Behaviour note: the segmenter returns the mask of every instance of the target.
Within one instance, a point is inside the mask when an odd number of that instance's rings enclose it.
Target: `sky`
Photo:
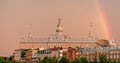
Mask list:
[[[119,30],[120,22],[120,17],[119,19],[120,13],[120,0],[0,0],[0,51],[0,56],[11,56],[14,51],[14,50],[19,48],[19,43],[22,37],[27,37],[27,35],[30,31],[32,33],[32,37],[39,38],[48,38],[50,34],[54,34],[56,29],[56,26],[58,22],[58,18],[61,18],[62,20],[64,34],[70,34],[68,35],[72,38],[82,38],[87,37],[90,30],[94,38],[107,38],[107,35],[109,35],[109,39],[116,40],[114,41],[119,43],[120,41],[119,36],[120,38],[120,28]],[[90,23],[92,23],[92,28],[90,28]]]

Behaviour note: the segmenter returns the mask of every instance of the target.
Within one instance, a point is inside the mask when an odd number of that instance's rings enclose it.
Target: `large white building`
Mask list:
[[[56,32],[55,34],[51,35],[47,38],[42,39],[44,38],[36,38],[32,37],[31,33],[28,34],[28,37],[24,38],[22,38],[22,41],[20,43],[20,49],[28,49],[37,48],[41,49],[46,48],[61,47],[65,48],[72,47],[74,48],[79,47],[98,47],[99,45],[97,43],[97,39],[93,38],[91,35],[91,33],[89,33],[89,36],[87,38],[83,39],[73,39],[68,36],[69,35],[64,35],[63,32],[63,28],[61,22],[60,18],[58,21]]]

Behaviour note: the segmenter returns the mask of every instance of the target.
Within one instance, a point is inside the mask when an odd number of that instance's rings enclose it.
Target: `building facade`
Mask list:
[[[44,38],[36,38],[32,37],[31,33],[28,34],[28,37],[24,38],[23,37],[20,43],[20,49],[24,49],[39,48],[49,48],[60,47],[67,48],[72,46],[73,48],[80,47],[98,47],[98,45],[96,43],[97,39],[91,37],[93,36],[89,35],[87,38],[81,39],[73,39],[69,37],[69,36],[64,34],[63,32],[63,28],[61,22],[60,18],[58,21],[56,32],[55,34],[51,35],[47,38],[42,39]]]
[[[89,60],[87,61],[96,61],[94,60],[99,61],[99,57],[102,55],[104,55],[106,58],[111,60],[112,61],[119,62],[120,60],[119,61],[120,57],[120,48],[118,47],[102,47],[98,48],[78,48],[76,53],[76,57],[79,58],[85,57]]]

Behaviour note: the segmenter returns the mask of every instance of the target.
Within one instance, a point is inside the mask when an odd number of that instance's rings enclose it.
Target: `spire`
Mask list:
[[[88,37],[92,37],[92,31],[91,33],[93,25],[94,24],[90,23],[90,30],[88,36]]]
[[[32,36],[31,31],[29,34],[28,32],[28,37],[31,38],[32,38]]]
[[[32,33],[30,31],[28,34],[29,39],[30,38],[32,38]],[[32,30],[32,24],[29,24],[29,29]]]
[[[90,31],[89,30],[89,34],[88,37],[92,37],[92,35]]]
[[[58,21],[57,28],[56,30],[57,34],[62,34],[63,30],[62,28],[61,19],[59,17]]]

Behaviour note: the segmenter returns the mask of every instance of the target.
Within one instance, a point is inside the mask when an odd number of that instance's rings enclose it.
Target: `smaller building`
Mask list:
[[[14,56],[14,60],[17,61],[24,60],[26,55],[27,50],[23,49],[17,49],[16,51],[15,49]]]
[[[72,60],[75,59],[76,59],[76,49],[71,47],[68,48],[67,57]]]
[[[43,57],[51,57],[51,49],[50,48],[46,48],[48,49],[40,50],[38,52],[38,58],[42,59],[41,60],[45,58]]]
[[[61,48],[59,47],[53,47],[55,48],[51,48],[51,57],[57,58],[58,60],[59,56],[58,50]]]
[[[15,50],[14,55],[14,60],[18,61],[21,60],[21,50]]]
[[[26,53],[26,60],[31,60],[32,58],[32,50],[30,48]]]
[[[29,49],[26,53],[26,60],[32,60],[37,58],[38,56],[38,50],[40,49]]]
[[[58,52],[59,52],[59,59],[61,59],[61,57],[66,57],[70,59],[71,60],[75,59],[76,57],[76,48],[69,47],[67,48],[60,48]]]
[[[101,47],[97,48],[78,48],[76,54],[77,59],[78,58],[85,57],[90,61],[94,61],[96,58],[96,61],[99,61],[99,56],[101,55],[105,55],[107,59],[111,59],[117,62],[118,60],[119,62],[120,56],[120,51],[119,47]]]

